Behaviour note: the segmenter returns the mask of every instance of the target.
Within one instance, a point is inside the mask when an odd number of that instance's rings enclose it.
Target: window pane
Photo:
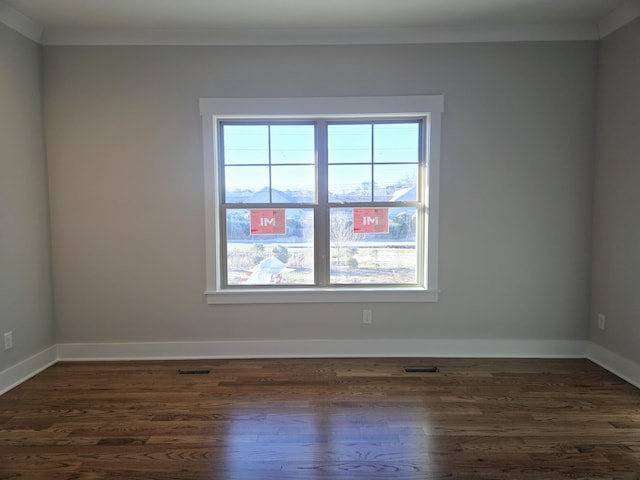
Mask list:
[[[315,164],[315,125],[275,125],[271,127],[271,159],[272,163],[302,163]]]
[[[418,201],[417,193],[418,165],[394,164],[396,165],[374,165],[374,180],[376,187],[374,194],[374,201],[398,202],[403,201]]]
[[[223,132],[224,158],[224,165],[237,164],[267,164],[269,160],[269,148],[268,127],[265,125],[223,125]]]
[[[330,214],[330,283],[335,284],[416,284],[418,268],[417,232],[418,210],[413,208],[388,208],[388,233],[354,233],[354,209],[332,208]]]
[[[226,203],[269,203],[269,166],[259,167],[237,166],[235,167],[225,167],[225,185],[224,189]]]
[[[328,170],[328,180],[329,202],[344,202],[371,201],[372,197],[372,175],[371,166],[363,165],[329,165]]]
[[[308,166],[276,166],[272,167],[272,203],[310,203],[315,201],[315,166],[312,165]]]
[[[404,124],[397,123],[377,124],[374,127],[374,162],[390,162],[394,163],[399,162],[417,163],[419,160],[419,123],[408,123]]]
[[[372,160],[371,150],[372,146],[372,130],[370,124],[359,125],[343,124],[328,126],[328,163],[370,163]]]
[[[252,230],[260,232],[259,221],[263,219],[266,226],[274,226],[280,219],[277,215],[273,216],[268,215],[275,210],[259,209],[259,215],[253,215],[250,209],[228,209],[226,216],[227,282],[230,285],[313,285],[315,280],[314,265],[314,238],[313,209],[289,208],[283,209],[286,225],[283,229],[284,233],[272,234],[251,234]],[[260,216],[264,211],[264,217]]]

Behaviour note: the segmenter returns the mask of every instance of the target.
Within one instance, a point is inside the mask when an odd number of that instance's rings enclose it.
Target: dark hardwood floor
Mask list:
[[[222,360],[142,362],[58,363],[0,398],[0,479],[47,479],[262,480],[397,479],[515,480],[538,479],[636,479],[640,473],[640,391],[587,360],[455,359],[292,359],[284,360]],[[403,366],[438,365],[437,373],[405,373]],[[211,369],[210,374],[180,375],[178,369]]]

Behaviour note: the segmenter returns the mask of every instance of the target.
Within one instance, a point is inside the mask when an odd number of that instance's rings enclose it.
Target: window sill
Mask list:
[[[368,303],[375,302],[396,303],[419,302],[437,302],[439,292],[426,290],[422,288],[415,288],[393,289],[376,287],[378,288],[321,289],[287,289],[227,291],[205,291],[206,300],[208,305],[225,304],[279,304],[302,303]]]

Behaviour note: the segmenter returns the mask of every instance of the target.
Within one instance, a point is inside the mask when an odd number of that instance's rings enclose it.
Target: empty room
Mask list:
[[[293,480],[407,479],[416,480],[640,479],[640,0],[179,0],[0,0],[0,479]]]

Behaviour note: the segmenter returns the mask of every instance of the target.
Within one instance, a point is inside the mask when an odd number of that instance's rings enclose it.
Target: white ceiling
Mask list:
[[[625,0],[4,0],[7,4],[47,28],[75,27],[88,28],[269,28],[404,27],[467,26],[517,24],[595,24],[622,4]]]
[[[536,28],[572,31],[570,37],[588,36],[586,32],[597,31],[597,25],[631,3],[640,8],[640,0],[199,0],[0,0],[0,8],[4,4],[24,16],[44,31],[44,39],[68,38],[70,32],[94,32],[155,31],[174,32],[216,31],[236,32],[253,30],[294,32],[302,37],[304,31],[333,31],[392,30],[396,32],[437,31],[454,30],[459,33],[465,30],[475,31],[527,29]]]

